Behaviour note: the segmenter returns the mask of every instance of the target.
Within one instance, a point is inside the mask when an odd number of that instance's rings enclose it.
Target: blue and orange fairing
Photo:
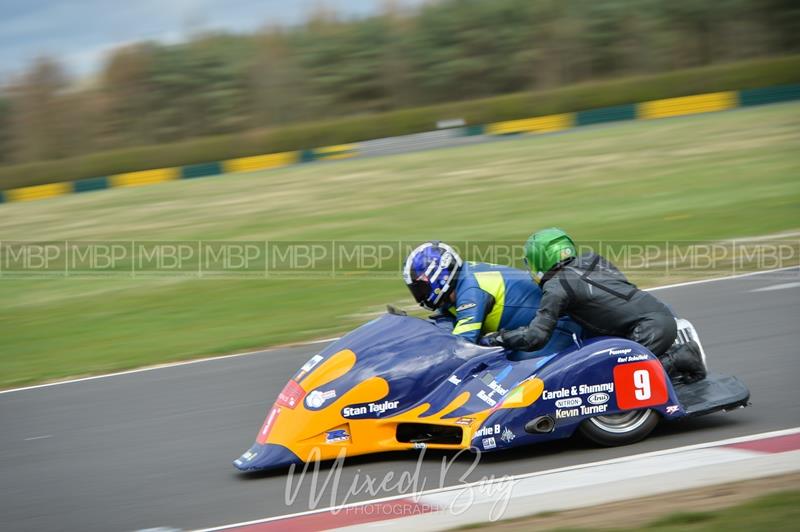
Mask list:
[[[585,418],[650,407],[666,416],[677,417],[683,412],[658,360],[640,345],[623,339],[598,338],[557,352],[542,352],[523,360],[514,360],[501,348],[481,347],[453,335],[436,324],[417,318],[387,314],[362,326],[311,358],[284,387],[268,414],[253,446],[233,463],[241,470],[269,469],[312,460],[422,447],[489,451],[570,436]],[[448,442],[421,441],[400,437],[404,426],[446,430],[450,437]],[[525,424],[539,416],[549,416],[556,421],[549,433],[526,433]]]

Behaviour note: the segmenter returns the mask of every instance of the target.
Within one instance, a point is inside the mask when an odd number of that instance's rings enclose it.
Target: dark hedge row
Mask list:
[[[161,167],[181,166],[259,154],[303,149],[434,130],[437,120],[463,118],[470,124],[479,124],[558,113],[570,112],[707,92],[744,89],[800,82],[800,56],[789,56],[684,70],[662,74],[582,84],[546,91],[520,93],[490,98],[301,124],[266,130],[201,138],[183,142],[101,152],[86,156],[43,162],[0,167],[0,190],[60,181],[67,181]]]

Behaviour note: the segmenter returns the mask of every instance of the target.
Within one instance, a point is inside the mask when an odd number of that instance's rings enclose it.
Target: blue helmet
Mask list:
[[[403,277],[416,301],[422,306],[433,311],[440,306],[455,285],[456,276],[463,263],[461,258],[452,247],[437,241],[431,241],[420,245],[409,254],[403,270]]]

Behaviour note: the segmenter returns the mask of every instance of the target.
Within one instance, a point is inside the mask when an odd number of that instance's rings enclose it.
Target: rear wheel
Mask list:
[[[603,416],[598,416],[587,419],[580,425],[580,432],[595,443],[606,446],[614,446],[630,444],[642,440],[658,425],[659,417],[657,413],[649,408],[645,410],[638,410]]]

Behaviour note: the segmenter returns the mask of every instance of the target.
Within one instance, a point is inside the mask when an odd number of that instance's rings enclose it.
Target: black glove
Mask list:
[[[519,351],[527,351],[532,342],[529,334],[529,330],[526,326],[508,331],[502,331],[501,338],[501,345],[507,348]]]
[[[491,347],[502,346],[502,336],[503,331],[489,333],[481,337],[478,343],[479,345],[484,346]]]

